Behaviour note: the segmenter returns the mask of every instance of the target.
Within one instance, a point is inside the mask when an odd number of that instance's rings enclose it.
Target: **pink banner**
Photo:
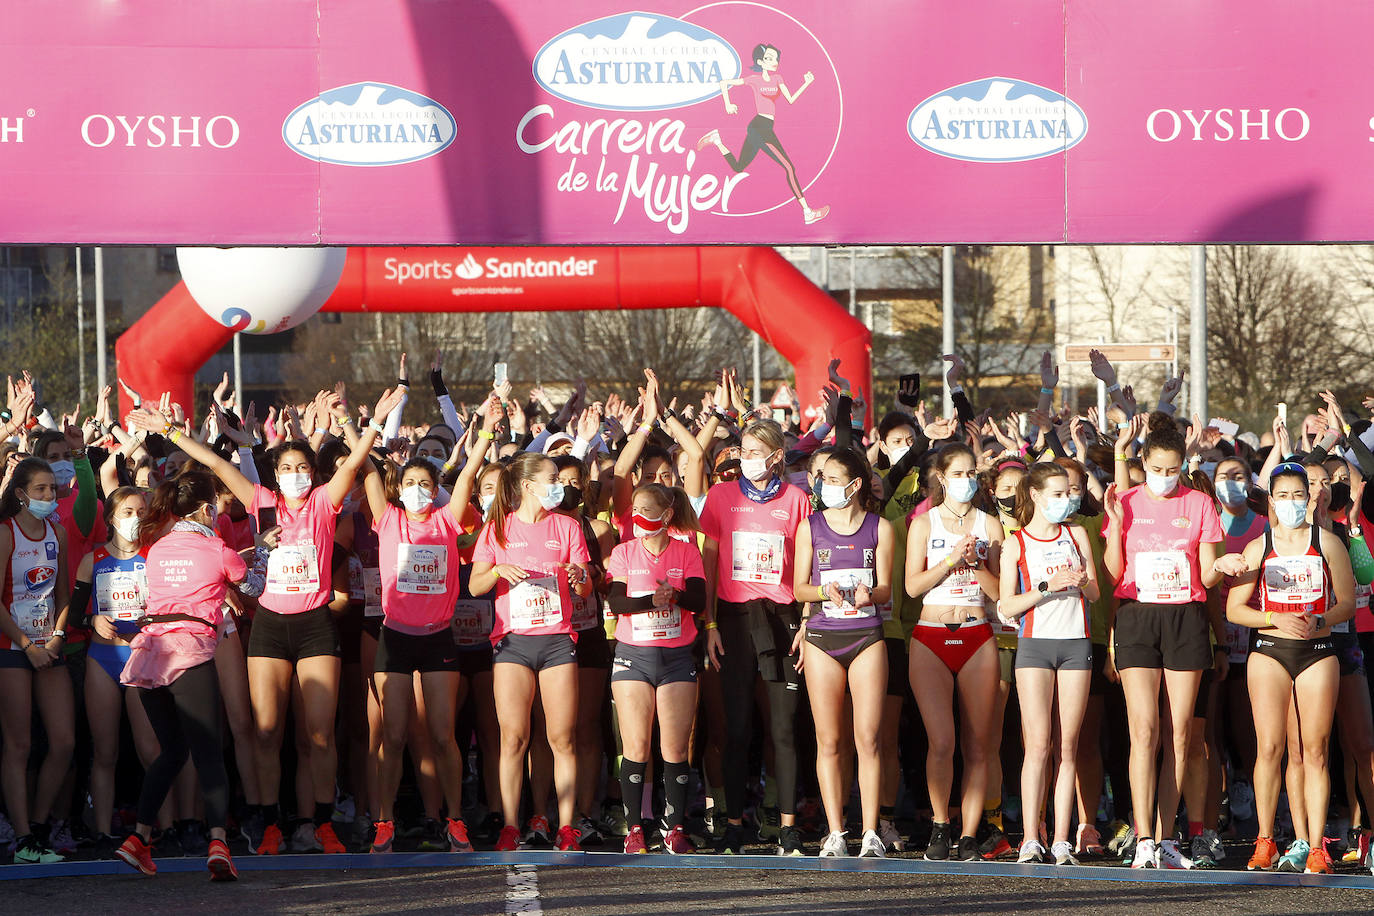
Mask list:
[[[1135,4],[1013,0],[873,0],[847,5],[819,0],[673,0],[643,12],[601,0],[417,2],[394,0],[39,1],[9,5],[0,39],[1,243],[170,244],[582,244],[1307,241],[1368,239],[1372,196],[1359,163],[1372,155],[1370,115],[1350,106],[1350,87],[1362,85],[1374,7],[1326,0]]]

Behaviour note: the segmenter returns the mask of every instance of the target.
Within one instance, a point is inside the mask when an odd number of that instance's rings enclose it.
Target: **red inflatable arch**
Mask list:
[[[770,247],[684,247],[534,248],[350,248],[341,280],[322,312],[447,312],[639,309],[713,306],[725,308],[764,339],[795,367],[797,387],[804,403],[816,403],[832,357],[842,359],[844,375],[871,393],[871,332]],[[135,390],[149,397],[166,392],[189,410],[193,404],[193,374],[232,338],[233,331],[207,315],[193,300],[184,284],[179,284],[118,340],[116,348],[119,376]],[[132,406],[121,391],[122,410]]]

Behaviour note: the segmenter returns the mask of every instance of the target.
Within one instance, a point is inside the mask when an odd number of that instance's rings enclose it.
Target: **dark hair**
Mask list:
[[[9,485],[0,496],[0,519],[11,519],[17,516],[24,506],[18,498],[18,493],[27,489],[33,478],[40,473],[52,473],[50,465],[43,459],[31,456],[20,461],[13,472]]]
[[[1087,486],[1087,481],[1090,475],[1083,464],[1076,459],[1068,456],[1060,456],[1053,459],[1053,463],[1068,471],[1076,472],[1082,480],[1081,486],[1082,490],[1079,515],[1089,517],[1100,515],[1102,511],[1102,507],[1095,496]]]
[[[885,440],[888,434],[893,430],[903,426],[910,427],[914,433],[919,432],[920,428],[914,417],[907,413],[900,411],[890,411],[882,418],[877,427],[880,440]]]
[[[216,505],[216,497],[213,479],[207,471],[190,471],[159,484],[154,492],[151,504],[139,528],[139,544],[144,550],[165,533],[175,521],[195,513],[203,505]]]
[[[1186,442],[1174,418],[1163,412],[1155,411],[1149,415],[1147,426],[1148,431],[1140,456],[1142,460],[1148,457],[1153,450],[1175,451],[1182,459],[1186,452]]]
[[[636,487],[632,494],[632,499],[641,494],[654,497],[661,509],[671,509],[672,515],[671,530],[687,533],[695,533],[700,530],[698,517],[692,507],[690,499],[681,487],[668,487],[655,483],[647,483]]]
[[[47,461],[46,454],[49,446],[55,443],[67,444],[64,433],[58,430],[44,430],[35,439],[31,453],[36,457]]]
[[[413,469],[423,471],[430,477],[433,491],[432,495],[436,495],[440,484],[436,470],[427,459],[420,457],[412,457],[398,470],[393,463],[388,462],[383,477],[386,499],[396,505],[401,505],[399,498],[402,480],[406,472]]]
[[[976,465],[976,457],[971,449],[966,445],[960,442],[952,442],[939,449],[933,463],[933,468],[942,475],[946,473],[955,458],[966,455]],[[945,500],[945,493],[943,487],[937,479],[931,481],[930,494],[930,503],[933,508],[942,505]]]
[[[635,471],[642,477],[645,466],[653,459],[662,459],[676,475],[676,464],[671,453],[661,446],[650,443],[645,445]]]
[[[326,474],[332,475],[340,459],[347,459],[351,453],[351,448],[344,440],[336,438],[329,438],[322,444],[316,457],[315,464],[311,467],[323,468]],[[276,462],[274,457],[274,468]]]
[[[131,486],[121,486],[116,489],[106,496],[104,504],[104,518],[107,528],[112,530],[115,515],[124,500],[132,496],[147,496],[149,492],[142,488]]]
[[[1015,505],[1012,514],[1018,525],[1023,528],[1030,522],[1034,514],[1034,504],[1030,495],[1031,489],[1042,490],[1050,480],[1061,477],[1068,479],[1067,470],[1055,462],[1036,462],[1026,473],[1017,484]]]
[[[271,475],[262,479],[271,481],[270,488],[279,493],[280,489],[277,479],[276,470],[285,455],[292,452],[298,452],[304,457],[311,471],[313,477],[318,477],[318,458],[307,440],[290,440],[270,450],[267,454],[271,469]],[[315,483],[320,483],[316,478]]]
[[[497,489],[493,500],[491,517],[488,522],[494,530],[496,542],[503,549],[506,545],[506,517],[520,506],[522,500],[520,485],[523,480],[533,480],[546,463],[553,464],[552,459],[542,453],[525,451],[519,454],[508,464],[501,468]]]
[[[556,474],[560,473],[567,468],[575,467],[579,469],[581,480],[581,485],[586,485],[589,481],[589,471],[585,462],[581,459],[569,454],[557,456],[550,456],[555,466]]]
[[[865,455],[853,448],[834,448],[827,461],[837,462],[852,480],[860,480],[863,484],[854,498],[865,512],[878,512],[882,508],[872,492],[872,471]]]
[[[757,62],[764,57],[765,52],[770,49],[774,51],[780,64],[781,58],[781,52],[776,46],[766,43],[760,43],[755,46],[750,59],[752,62],[751,68],[753,72],[762,72],[762,68]]]

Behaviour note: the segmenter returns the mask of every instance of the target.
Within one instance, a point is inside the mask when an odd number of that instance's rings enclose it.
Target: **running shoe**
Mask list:
[[[224,840],[214,839],[208,843],[207,868],[210,874],[210,880],[215,882],[236,881],[238,876],[229,850]]]
[[[13,860],[15,864],[50,864],[65,861],[65,857],[55,851],[35,835],[30,834],[23,837],[18,838]]]
[[[1075,843],[1077,855],[1099,857],[1104,855],[1104,849],[1101,836],[1095,825],[1088,823],[1080,823],[1077,829],[1076,844]]]
[[[208,856],[209,846],[209,838],[204,825],[199,820],[186,820],[179,823],[178,832],[184,855],[197,858]]]
[[[663,842],[664,849],[671,855],[687,855],[692,854],[696,851],[685,829],[681,825],[671,828],[664,837]]]
[[[1136,843],[1136,835],[1134,829],[1128,824],[1120,820],[1115,820],[1108,825],[1108,832],[1111,837],[1107,844],[1107,851],[1113,855],[1124,855],[1125,850]]]
[[[943,861],[949,859],[950,853],[950,824],[935,822],[932,826],[930,838],[924,853],[924,859],[931,861]]]
[[[1042,864],[1045,860],[1045,851],[1042,845],[1038,842],[1034,840],[1025,840],[1020,848],[1017,860],[1018,864]]]
[[[801,831],[794,825],[784,825],[779,828],[778,841],[778,855],[794,857],[803,856]]]
[[[129,835],[118,849],[116,855],[122,860],[144,874],[150,876],[156,875],[158,869],[153,861],[150,848],[137,833]],[[15,857],[16,862],[21,861],[32,861],[20,858],[25,846],[21,846]],[[60,861],[60,859],[54,859],[49,861]]]
[[[600,846],[604,841],[604,837],[598,828],[597,824],[589,818],[584,816],[576,822],[576,827],[580,831],[582,845],[587,845]]]
[[[643,829],[641,825],[636,825],[631,828],[624,841],[624,854],[647,854],[647,845]]]
[[[240,821],[239,830],[251,853],[255,850],[262,841],[266,824],[264,817],[260,810],[255,810]]]
[[[994,825],[989,825],[988,835],[979,848],[981,857],[986,860],[991,860],[1011,854],[1015,851],[1009,842],[1004,832]]]
[[[0,812],[0,849],[11,849],[15,843],[17,836],[13,826],[4,814]]]
[[[886,848],[879,834],[871,830],[865,832],[862,839],[859,857],[871,857],[886,858]]]
[[[422,851],[436,852],[449,850],[449,842],[444,825],[438,819],[425,817],[422,822],[422,826],[418,849]]]
[[[805,210],[805,225],[810,225],[824,219],[830,212],[830,206],[825,205],[818,208]]]
[[[470,853],[474,851],[468,835],[467,826],[462,819],[447,818],[446,835],[450,852],[459,853]]]
[[[845,839],[846,834],[842,831],[831,831],[824,839],[817,858],[832,857],[848,857],[848,851]]]
[[[1256,842],[1254,852],[1247,864],[1247,870],[1268,870],[1274,867],[1280,857],[1274,839],[1270,837],[1259,837]]]
[[[979,851],[979,846],[974,836],[965,835],[960,837],[956,849],[955,858],[961,861],[980,861],[982,857]]]
[[[1158,847],[1158,867],[1164,869],[1192,869],[1194,865],[1191,859],[1179,850],[1177,840],[1169,839],[1161,842]]]
[[[494,843],[499,835],[504,825],[502,816],[498,812],[490,811],[481,821],[475,831],[476,837],[483,843]]]
[[[114,858],[116,851],[120,845],[120,841],[111,835],[102,833],[98,835],[93,847],[93,855],[98,860],[106,860]]]
[[[395,836],[395,827],[393,819],[373,822],[374,836],[370,846],[370,852],[380,854],[392,852]]]
[[[1130,867],[1134,869],[1156,869],[1160,867],[1158,851],[1155,842],[1149,838],[1140,838],[1135,845],[1135,850]]]
[[[547,817],[537,815],[530,818],[527,825],[523,843],[526,847],[536,846],[542,848],[547,848],[553,845],[551,830]]]
[[[1342,862],[1348,864],[1363,864],[1369,856],[1370,844],[1370,831],[1366,828],[1353,828],[1349,830],[1348,848],[1342,858]]]
[[[285,852],[285,840],[278,824],[268,824],[264,829],[262,838],[256,850],[256,855],[277,855]]]
[[[1073,845],[1067,841],[1059,841],[1052,844],[1051,853],[1054,857],[1056,866],[1076,866],[1080,864],[1073,854]]]
[[[1231,815],[1237,820],[1247,820],[1254,816],[1255,812],[1254,803],[1254,792],[1248,781],[1237,778],[1228,790]]]
[[[346,793],[336,792],[336,797],[332,819],[343,822],[352,822],[357,815],[354,797]]]
[[[516,851],[520,844],[520,832],[519,828],[513,825],[506,825],[501,829],[494,848],[498,852],[505,852]]]
[[[761,840],[778,839],[782,828],[780,810],[775,807],[761,807],[760,812],[758,834]]]
[[[906,844],[890,819],[880,818],[877,834],[886,849],[896,852],[903,852]]]
[[[1320,846],[1310,850],[1305,863],[1305,873],[1312,874],[1332,874],[1332,861],[1330,856],[1327,852],[1324,843]]]
[[[708,146],[713,145],[720,142],[720,135],[718,129],[712,129],[702,136],[697,143],[696,148],[698,152],[704,149]]]
[[[1193,867],[1197,869],[1213,869],[1218,866],[1207,840],[1204,835],[1197,835],[1191,840],[1190,849],[1190,857],[1193,863]]]
[[[628,834],[629,826],[625,814],[623,806],[620,802],[608,800],[602,803],[601,816],[599,820],[599,833],[605,837],[623,837]]]
[[[728,855],[740,855],[742,851],[744,830],[742,825],[732,824],[726,821],[723,836],[716,848],[717,854]]]
[[[316,839],[315,825],[312,820],[306,819],[297,823],[295,827],[291,829],[291,836],[289,842],[289,847],[292,852],[318,852],[321,848]]]
[[[1306,841],[1298,839],[1293,842],[1285,853],[1279,858],[1277,868],[1278,872],[1303,873],[1306,869],[1308,858],[1312,850]]]
[[[72,837],[78,849],[89,849],[94,845],[95,835],[80,816],[76,816],[67,822]]]
[[[558,851],[565,852],[583,852],[582,848],[579,842],[579,834],[576,828],[570,825],[564,825],[558,829],[556,843]]]
[[[326,854],[343,854],[348,851],[339,839],[331,820],[314,829],[314,837],[322,852]]]
[[[51,824],[48,846],[56,852],[65,856],[75,853],[77,849],[77,843],[68,822],[64,819],[57,819]]]

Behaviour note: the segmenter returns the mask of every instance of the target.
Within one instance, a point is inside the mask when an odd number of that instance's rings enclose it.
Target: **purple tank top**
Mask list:
[[[879,516],[869,512],[857,532],[851,535],[840,535],[829,526],[822,511],[809,516],[812,544],[811,582],[821,586],[832,581],[837,582],[843,595],[852,601],[856,585],[861,583],[871,588],[876,585],[876,555],[878,542]],[[808,621],[808,628],[818,630],[851,630],[881,627],[882,621],[877,608],[871,605],[856,610],[847,605],[833,606],[827,601],[813,612]]]

